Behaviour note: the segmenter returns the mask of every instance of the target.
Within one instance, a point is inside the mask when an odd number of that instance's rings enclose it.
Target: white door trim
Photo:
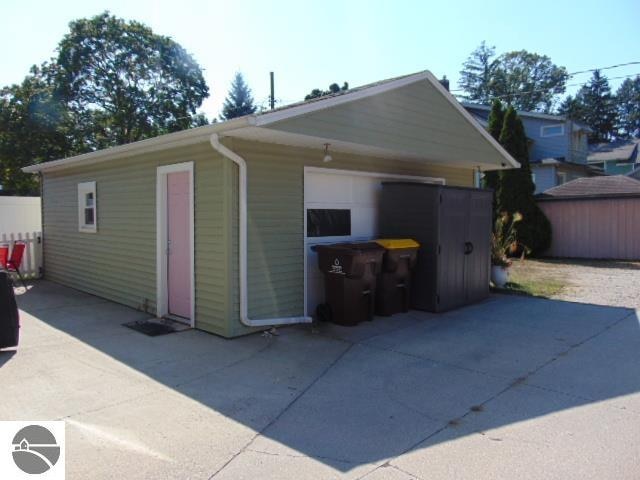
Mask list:
[[[435,183],[445,185],[446,181],[444,178],[385,173],[381,172],[360,171],[324,168],[320,167],[305,166],[303,176],[303,222],[304,226],[303,231],[303,240],[304,288],[304,317],[309,316],[307,303],[308,297],[307,272],[307,228],[306,207],[307,201],[305,188],[306,184],[306,178],[308,173],[319,173],[340,175],[359,176],[379,178],[394,180],[408,180],[423,183]]]
[[[191,284],[190,301],[190,316],[189,320],[191,327],[195,327],[195,293],[194,216],[194,186],[193,161],[174,164],[157,167],[156,200],[156,272],[157,282],[156,303],[157,317],[162,317],[168,315],[168,279],[166,247],[167,243],[167,175],[171,173],[184,172],[189,172],[189,219],[190,271]]]

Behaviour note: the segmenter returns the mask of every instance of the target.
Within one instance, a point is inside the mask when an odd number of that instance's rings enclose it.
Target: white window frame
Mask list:
[[[543,137],[563,136],[565,133],[565,125],[563,124],[555,124],[551,125],[545,125],[541,126],[540,131],[540,136]],[[550,128],[555,128],[559,126],[561,130],[560,133],[545,133],[545,129],[546,130]]]
[[[562,185],[565,183],[567,183],[567,173],[565,172],[557,172],[557,181],[558,185]]]
[[[533,172],[531,174],[532,183],[533,181],[534,185],[538,185],[536,183],[536,174],[537,173]]]
[[[77,188],[78,196],[77,194],[78,202],[78,226],[79,232],[88,233],[97,233],[97,206],[96,183],[95,181],[78,183]],[[93,195],[93,224],[85,224],[85,210],[92,207],[86,207],[86,195],[90,193]]]

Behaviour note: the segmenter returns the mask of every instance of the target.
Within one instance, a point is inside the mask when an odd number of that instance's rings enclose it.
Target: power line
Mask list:
[[[584,70],[579,71],[571,72],[567,74],[569,78],[580,74],[612,69],[627,66],[640,65],[640,61],[632,61],[630,62],[622,63],[608,66],[595,68]],[[451,92],[457,92],[464,91],[464,89],[452,89]],[[613,80],[621,78],[626,78],[624,77],[612,77],[607,80]],[[574,85],[565,85],[568,86],[576,86]]]
[[[506,94],[493,96],[491,97],[499,99],[504,98],[509,98],[518,97],[529,94],[550,91],[554,89],[554,87],[546,87],[548,88],[543,88],[524,91]],[[608,80],[614,80],[633,77],[640,76],[640,73],[635,73],[633,74],[625,75],[614,77],[609,78]],[[566,84],[565,87],[582,86],[586,84],[586,82],[577,82],[579,83]],[[464,91],[459,89],[451,91]]]

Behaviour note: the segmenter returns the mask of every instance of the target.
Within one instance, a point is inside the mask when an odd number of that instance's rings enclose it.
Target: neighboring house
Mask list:
[[[638,154],[640,139],[635,138],[628,140],[618,140],[613,142],[594,144],[589,146],[588,164],[600,168],[608,175],[625,175],[640,167],[640,155]]]
[[[587,163],[588,146],[587,141],[588,127],[570,120],[563,116],[520,111],[517,115],[522,119],[529,142],[529,154],[533,180],[536,186],[535,193],[540,193],[550,188],[574,179],[599,174],[598,170],[590,167]],[[482,105],[463,102],[462,105],[475,117],[478,122],[486,128],[491,107]]]
[[[169,315],[194,327],[230,338],[272,325],[308,322],[323,294],[323,283],[313,248],[314,244],[374,238],[377,234],[378,198],[382,181],[398,179],[473,187],[475,167],[485,170],[518,167],[518,163],[463,109],[430,72],[421,72],[293,105],[91,153],[27,167],[24,171],[42,174],[45,278],[161,316]],[[339,212],[344,228],[338,232],[332,231],[332,220]]]
[[[622,175],[581,178],[550,189],[537,197],[538,204],[551,222],[553,234],[551,248],[545,253],[550,256],[603,259],[617,259],[640,260],[640,181]]]

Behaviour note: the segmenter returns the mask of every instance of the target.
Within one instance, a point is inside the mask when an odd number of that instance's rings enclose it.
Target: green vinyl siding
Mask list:
[[[211,149],[207,142],[78,167],[44,173],[43,179],[43,214],[45,278],[151,313],[156,312],[156,170],[157,166],[194,161],[195,212],[195,283],[196,327],[223,335],[228,335],[229,302],[228,259],[228,222],[225,207],[229,196],[224,177],[226,161]],[[97,234],[78,232],[77,184],[86,181],[96,181]]]
[[[225,143],[247,161],[248,177],[248,282],[249,316],[256,319],[295,316],[301,316],[304,311],[304,166],[311,166],[325,168],[426,176],[444,178],[449,185],[473,186],[474,173],[472,168],[462,169],[337,153],[332,153],[333,161],[329,164],[323,163],[323,150],[298,148],[233,139]],[[231,298],[235,320],[239,316],[237,258],[234,250],[234,260],[231,266],[233,291]],[[252,331],[236,320],[231,327],[233,335],[240,335]],[[237,198],[237,176],[232,183],[233,198]],[[237,225],[237,211],[232,211],[233,224]],[[232,242],[237,244],[237,231]]]
[[[44,173],[43,180],[44,198],[43,205],[45,277],[49,279],[139,309],[155,314],[156,284],[156,166],[194,161],[195,209],[195,281],[196,327],[222,336],[231,337],[255,331],[241,324],[239,317],[238,226],[238,170],[236,165],[214,152],[207,142]],[[338,169],[442,177],[451,185],[473,186],[473,170],[344,154],[333,152],[334,160],[328,165],[322,162],[322,150],[298,148],[225,138],[224,143],[246,159],[248,168],[248,222],[249,314],[252,319],[302,315],[304,310],[304,258],[303,243],[304,166]],[[97,234],[78,232],[77,183],[95,180],[97,195]]]
[[[464,169],[471,158],[478,165],[495,167],[505,161],[486,137],[458,109],[454,108],[444,95],[427,82],[419,82],[373,96],[326,108],[268,125],[269,129],[285,132],[359,144],[414,155],[448,166],[455,162]]]

